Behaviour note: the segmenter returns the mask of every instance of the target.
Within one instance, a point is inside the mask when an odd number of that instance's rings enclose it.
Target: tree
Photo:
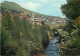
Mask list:
[[[77,18],[79,15],[80,17],[80,0],[67,0],[67,3],[61,6],[61,10],[64,15],[66,15],[66,17],[73,20]]]

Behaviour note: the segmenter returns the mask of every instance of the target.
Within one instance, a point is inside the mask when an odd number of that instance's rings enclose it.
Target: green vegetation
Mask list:
[[[25,12],[29,15],[27,15],[29,18],[32,17],[32,13],[36,14],[33,16],[38,15],[41,17],[42,15],[43,14],[41,14],[27,10],[21,7],[15,3],[11,2],[8,2],[6,1],[2,3],[1,4],[0,6],[2,10],[1,11],[2,15],[2,19],[1,20],[3,21],[0,21],[1,23],[1,27],[2,25],[1,30],[1,55],[12,56],[34,56],[43,51],[45,47],[46,48],[47,46],[49,41],[49,37],[47,32],[49,31],[52,38],[55,31],[56,32],[58,30],[60,31],[61,35],[61,40],[60,38],[61,43],[61,47],[60,52],[61,56],[80,56],[80,16],[79,18],[80,14],[80,1],[78,0],[67,0],[67,4],[62,5],[61,9],[63,14],[67,16],[66,17],[70,20],[66,23],[67,24],[63,23],[55,25],[54,26],[49,24],[47,25],[37,26],[39,25],[32,25],[29,20],[26,20],[26,18],[20,19],[21,18],[17,15],[10,12],[11,10],[12,12],[12,10],[17,12],[18,11]],[[43,16],[47,16],[48,15],[43,15]]]
[[[61,56],[80,56],[80,16],[79,18],[80,14],[80,11],[79,13],[80,9],[80,1],[78,0],[67,0],[67,4],[62,5],[61,9],[62,9],[63,14],[66,15],[66,16],[69,20],[61,33],[63,34],[61,34],[62,36],[62,40],[61,38],[62,44],[61,42],[62,46],[61,44],[62,47],[60,51]]]
[[[20,11],[21,10],[22,11],[26,10],[25,9],[16,4],[16,3],[4,1],[5,2],[1,3],[1,6],[7,9],[17,10]]]
[[[62,36],[61,41],[63,42],[61,42],[63,49],[62,47],[60,51],[62,52],[60,52],[61,56],[69,56],[67,55],[74,56],[79,56],[80,54],[80,37],[79,32],[80,34],[80,29],[73,29],[71,33],[71,35],[68,35],[70,34],[64,31],[62,32]]]
[[[79,13],[80,9],[80,0],[65,0],[68,2],[66,4],[62,5],[61,10],[62,8],[62,13],[67,17],[70,19],[76,19],[79,15],[80,17],[80,11]]]
[[[48,46],[45,44],[46,41],[47,45],[49,41],[47,40],[49,39],[45,37],[45,38],[42,36],[47,36],[48,38],[47,34],[47,33],[43,35],[44,34],[41,34],[46,32],[46,30],[48,30],[47,26],[45,29],[45,26],[39,27],[37,26],[33,28],[31,23],[27,20],[25,18],[22,20],[16,15],[14,15],[8,11],[6,11],[5,15],[2,15],[2,19],[1,24],[2,25],[1,30],[1,55],[12,56],[12,55],[15,56],[33,56],[44,50],[43,46],[44,48],[44,45]],[[40,30],[43,29],[44,31]]]

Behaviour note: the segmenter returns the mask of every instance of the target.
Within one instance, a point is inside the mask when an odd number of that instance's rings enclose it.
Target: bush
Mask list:
[[[45,45],[41,43],[44,42],[45,42],[46,40],[47,45],[48,43],[48,41],[47,42],[46,39],[47,41],[48,39],[47,33],[46,35],[45,31],[48,29],[45,30],[45,26],[42,28],[44,28],[43,31],[45,34],[43,36],[41,30],[37,25],[36,28],[33,28],[32,24],[30,24],[30,22],[24,18],[23,19],[22,21],[17,15],[14,15],[10,13],[6,12],[5,16],[2,16],[2,20],[1,25],[2,23],[1,34],[1,55],[6,55],[7,56],[11,55],[16,56],[33,56],[42,51],[43,49],[43,45]],[[44,41],[42,40],[45,39],[45,40],[45,41]],[[46,37],[43,37],[44,36]]]
[[[70,56],[80,56],[80,28],[79,28],[80,26],[77,27],[75,29],[72,29],[71,34],[68,39],[65,40],[65,42],[62,43],[62,47],[63,47],[69,50],[61,49],[62,52],[60,52],[61,56],[67,56],[70,55]],[[66,36],[64,36],[64,39],[66,38],[67,35]],[[63,39],[63,38],[62,38]]]

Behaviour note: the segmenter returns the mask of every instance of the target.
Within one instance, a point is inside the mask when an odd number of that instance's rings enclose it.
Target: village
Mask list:
[[[34,24],[41,25],[41,23],[43,20],[45,24],[49,24],[53,25],[62,23],[66,23],[67,19],[61,17],[55,16],[53,16],[43,15],[36,12],[35,14],[35,12],[31,12],[27,11],[28,12],[14,10],[9,9],[8,11],[12,12],[11,13],[15,15],[16,14],[20,19],[27,18],[25,19],[30,21],[30,24],[31,22],[34,26]],[[8,10],[6,8],[2,8],[3,10]],[[3,11],[2,10],[2,14],[5,14],[5,12]],[[37,14],[36,15],[36,13],[37,13]]]

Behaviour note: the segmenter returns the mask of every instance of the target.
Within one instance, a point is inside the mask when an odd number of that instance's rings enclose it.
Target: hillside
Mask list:
[[[49,23],[52,24],[56,24],[58,22],[64,22],[64,18],[59,17],[55,16],[50,16],[37,13],[39,12],[34,12],[21,7],[21,6],[13,2],[3,1],[5,2],[1,3],[1,8],[3,11],[2,7],[3,8],[10,10],[21,11],[25,13],[25,14],[30,16],[30,19],[39,19],[44,21],[49,24]]]
[[[1,3],[0,7],[2,7],[10,10],[14,10],[26,12],[29,13],[27,12],[31,13],[40,14],[38,12],[34,12],[21,7],[21,6],[13,2],[5,1]],[[47,16],[49,15],[44,15]]]
[[[28,10],[24,8],[23,8],[19,5],[13,2],[3,1],[5,2],[1,3],[1,7],[8,9],[20,11],[24,11],[24,12],[26,11],[33,12]]]
[[[17,4],[12,2],[8,2],[6,1],[2,3],[1,2],[1,6],[8,9],[12,9],[13,11],[13,9],[19,11],[20,10],[24,10],[22,11],[26,10],[24,9]]]

